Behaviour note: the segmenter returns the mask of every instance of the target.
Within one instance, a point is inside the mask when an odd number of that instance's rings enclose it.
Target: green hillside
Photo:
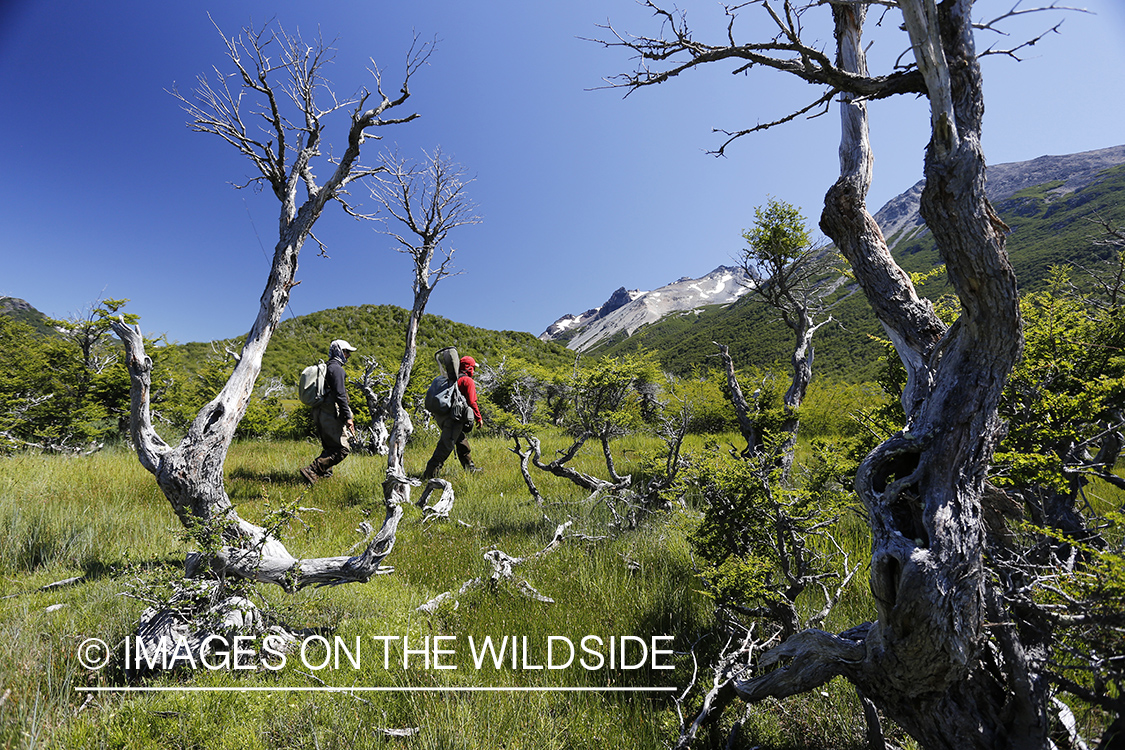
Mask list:
[[[327,359],[328,344],[334,339],[344,338],[358,348],[356,357],[349,369],[359,370],[358,357],[373,356],[382,367],[392,373],[397,371],[403,353],[405,332],[409,311],[391,305],[364,305],[337,308],[283,320],[271,340],[263,360],[262,379],[277,377],[286,383],[294,383],[301,368],[320,359]],[[479,363],[496,365],[506,356],[550,367],[572,363],[574,354],[561,345],[542,342],[530,333],[510,331],[491,331],[455,322],[439,316],[425,315],[420,325],[418,341],[419,347],[416,372],[428,378],[434,369],[432,355],[444,346],[455,346],[461,354],[472,355]],[[174,344],[166,348],[165,356],[181,361],[188,370],[198,368],[216,353],[228,348],[237,352],[243,342],[239,339],[228,339],[211,343]]]
[[[1045,183],[1019,192],[996,205],[997,211],[1011,229],[1007,247],[1023,292],[1043,289],[1051,265],[1070,263],[1089,266],[1106,257],[1109,250],[1096,244],[1103,231],[1093,220],[1098,217],[1125,226],[1125,165],[1106,170],[1104,179],[1070,193],[1059,194],[1057,182]],[[749,294],[729,306],[673,315],[638,330],[629,338],[608,341],[590,353],[602,355],[618,355],[642,349],[654,351],[667,369],[680,374],[715,364],[716,342],[727,343],[738,366],[787,366],[793,335],[759,299]],[[833,309],[834,323],[815,334],[815,374],[851,382],[871,380],[883,350],[877,339],[884,335],[863,295],[856,292]],[[931,234],[923,229],[890,239],[894,256],[906,271],[917,273],[931,271],[940,261]],[[920,291],[933,300],[951,291],[943,276],[929,282]]]
[[[1011,229],[1007,243],[1007,248],[1023,292],[1043,289],[1050,266],[1062,264],[1088,264],[1106,255],[1106,249],[1094,244],[1101,234],[1101,228],[1093,221],[1098,217],[1119,225],[1125,224],[1125,165],[1106,170],[1105,179],[1070,193],[1058,194],[1059,182],[1049,182],[1023,190],[996,204],[996,210]],[[893,238],[892,251],[904,269],[914,273],[931,269],[939,262],[932,236],[927,232],[919,232],[912,236]]]
[[[698,368],[717,367],[717,343],[727,344],[738,367],[788,368],[792,349],[792,333],[775,313],[754,296],[746,295],[731,305],[705,308],[698,314],[692,312],[673,315],[640,329],[627,339],[608,342],[592,351],[596,355],[615,356],[643,349],[657,352],[661,363],[672,372],[683,375]],[[817,332],[815,342],[815,371],[849,382],[866,382],[874,378],[881,347],[875,338],[881,331],[865,299],[854,286],[848,288],[849,295],[832,311],[833,322]]]

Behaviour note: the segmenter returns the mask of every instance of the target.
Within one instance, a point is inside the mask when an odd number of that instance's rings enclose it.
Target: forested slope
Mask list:
[[[403,353],[405,328],[409,310],[389,305],[361,305],[336,308],[282,320],[263,359],[262,379],[279,378],[286,383],[293,383],[302,367],[326,358],[329,342],[340,337],[357,347],[357,357],[373,356],[384,369],[396,372]],[[511,357],[550,367],[573,362],[573,354],[559,344],[542,342],[530,333],[513,331],[492,331],[455,322],[439,316],[427,315],[422,319],[419,334],[418,375],[428,379],[431,375],[432,354],[442,347],[455,345],[462,354],[471,355],[481,363],[498,364],[503,357]],[[204,361],[215,352],[238,351],[240,339],[232,338],[212,343],[206,342],[171,345],[165,355],[170,359],[181,360],[187,369]]]

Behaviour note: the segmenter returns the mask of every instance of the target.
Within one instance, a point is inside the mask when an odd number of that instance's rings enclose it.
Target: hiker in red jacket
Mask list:
[[[471,448],[468,442],[468,436],[474,424],[479,427],[483,425],[483,419],[477,402],[476,387],[473,379],[476,363],[471,356],[460,357],[457,385],[459,391],[465,398],[473,414],[473,424],[467,424],[451,415],[438,420],[442,434],[422,476],[424,480],[433,478],[455,448],[462,467],[471,472],[481,471],[471,460]]]

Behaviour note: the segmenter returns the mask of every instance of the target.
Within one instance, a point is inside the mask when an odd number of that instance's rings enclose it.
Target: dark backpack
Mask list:
[[[450,380],[446,375],[440,375],[433,380],[427,391],[424,404],[426,409],[440,421],[451,417],[457,420],[466,421],[469,409],[467,402],[457,386],[457,380]]]

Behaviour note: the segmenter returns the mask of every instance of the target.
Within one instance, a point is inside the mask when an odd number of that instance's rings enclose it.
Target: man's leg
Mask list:
[[[316,478],[323,478],[330,475],[332,467],[344,460],[350,453],[350,447],[345,423],[326,410],[317,408],[314,413],[314,418],[322,445],[322,454],[307,467],[308,471],[302,470],[302,475],[309,479],[308,472],[314,474]]]
[[[459,461],[462,467],[471,471],[480,471],[473,463],[471,457],[471,447],[468,438],[471,428],[463,430],[456,443],[456,449]]]
[[[437,445],[432,456],[427,465],[422,477],[425,480],[434,478],[439,470],[453,450],[462,433],[462,426],[454,420],[448,420],[441,424],[441,434]]]

